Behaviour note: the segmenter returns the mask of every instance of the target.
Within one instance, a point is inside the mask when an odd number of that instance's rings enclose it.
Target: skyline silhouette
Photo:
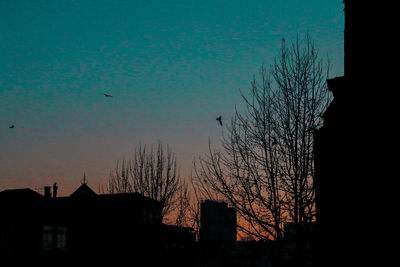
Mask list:
[[[176,153],[182,176],[189,177],[193,158],[206,152],[208,140],[216,143],[221,136],[221,129],[214,119],[221,114],[227,123],[240,101],[239,89],[244,91],[251,86],[249,82],[263,62],[268,66],[279,50],[281,39],[293,40],[297,34],[310,31],[322,56],[329,55],[333,64],[331,75],[336,76],[343,74],[343,3],[333,0],[322,4],[317,1],[262,2],[258,1],[240,2],[213,1],[204,3],[187,2],[177,5],[158,4],[145,1],[116,2],[100,5],[87,1],[80,1],[70,5],[60,2],[50,2],[42,7],[31,2],[1,3],[0,16],[3,35],[0,45],[0,57],[3,63],[0,67],[0,162],[0,188],[42,187],[58,182],[60,195],[69,195],[85,171],[95,189],[106,182],[109,172],[122,157],[129,157],[137,143],[154,144],[160,141],[171,146]],[[101,94],[119,97],[109,98]],[[13,130],[7,127],[15,124]]]
[[[397,69],[391,63],[397,59],[393,33],[395,15],[388,5],[371,5],[355,0],[339,1],[344,9],[331,20],[322,12],[330,4],[275,4],[267,11],[255,0],[245,4],[234,2],[223,12],[224,2],[206,3],[200,9],[193,1],[180,5],[135,2],[98,5],[86,2],[60,9],[64,4],[51,4],[45,7],[60,12],[55,24],[45,29],[37,26],[52,17],[36,17],[29,26],[9,17],[14,24],[7,29],[4,48],[13,43],[12,49],[2,54],[6,62],[0,94],[5,96],[4,127],[0,127],[0,144],[9,150],[0,152],[0,200],[3,210],[0,221],[0,253],[5,260],[48,261],[73,261],[82,256],[85,263],[108,261],[121,264],[147,261],[147,265],[204,266],[316,267],[373,265],[388,266],[396,263],[400,232],[394,215],[400,203],[397,197],[398,186],[395,154],[398,149],[394,89]],[[266,50],[275,55],[258,65],[244,89],[239,85]],[[33,5],[22,2],[17,4],[5,4],[6,9],[29,7],[28,15],[38,15],[42,10]],[[13,31],[13,26],[29,29],[29,40]],[[338,67],[320,53],[334,51]],[[108,175],[89,175],[90,187],[85,174],[97,168],[98,173],[108,171]],[[79,67],[72,74],[66,70],[72,59]],[[84,174],[79,186],[72,174],[79,170]],[[83,22],[82,17],[89,8],[95,15]],[[258,24],[267,13],[272,20],[267,23]],[[22,101],[9,100],[19,90]],[[201,84],[203,90],[193,91],[186,88]],[[73,32],[69,26],[77,22],[82,27]],[[46,31],[55,35],[51,41],[42,35]],[[112,60],[106,52],[113,41]],[[271,44],[277,37],[281,44],[278,49]],[[124,36],[123,49],[118,44],[120,35]],[[373,21],[371,14],[386,15]],[[336,38],[334,42],[321,49],[325,42]],[[145,29],[133,30],[136,25],[145,25]],[[326,24],[318,24],[317,13]],[[73,143],[64,142],[66,137],[72,137]],[[235,81],[239,87],[236,91],[231,88]],[[17,173],[27,173],[18,181]],[[48,174],[38,178],[39,170]],[[98,52],[93,48],[104,42]],[[118,257],[122,253],[135,258]],[[337,38],[339,28],[343,39]],[[40,38],[47,41],[38,46]],[[213,83],[216,76],[224,78]],[[20,54],[29,47],[31,52]],[[55,47],[60,51],[50,54]],[[203,131],[194,131],[194,125]],[[158,143],[151,141],[156,135]]]

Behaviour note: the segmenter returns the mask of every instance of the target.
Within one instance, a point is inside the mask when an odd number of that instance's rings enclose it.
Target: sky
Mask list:
[[[177,157],[181,176],[185,178],[189,176],[193,160],[208,151],[208,140],[217,144],[225,129],[214,119],[222,114],[223,122],[228,122],[241,102],[239,89],[245,91],[262,64],[269,66],[278,54],[282,38],[289,42],[295,39],[297,34],[310,33],[322,57],[329,57],[332,64],[330,77],[343,75],[343,44],[344,22],[343,4],[341,0],[236,0],[218,1],[134,0],[130,1],[48,0],[0,1],[0,190],[15,188],[39,189],[57,182],[59,195],[70,195],[81,183],[84,172],[90,187],[97,191],[100,186],[106,183],[110,172],[123,157],[130,158],[136,145],[168,144]],[[103,93],[113,95],[107,99]]]

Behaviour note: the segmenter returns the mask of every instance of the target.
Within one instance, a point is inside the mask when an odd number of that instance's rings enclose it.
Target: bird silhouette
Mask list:
[[[16,126],[14,125],[10,125],[9,128],[14,128]]]
[[[104,96],[107,97],[112,97],[112,95],[106,94],[104,92]]]
[[[223,125],[222,122],[222,116],[220,116],[215,119],[220,122],[218,123],[222,126]]]

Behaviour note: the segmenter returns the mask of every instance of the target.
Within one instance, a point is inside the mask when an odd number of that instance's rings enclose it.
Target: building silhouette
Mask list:
[[[143,196],[137,193],[111,194],[97,194],[84,182],[80,187],[68,197],[51,197],[50,188],[45,188],[45,194],[42,195],[30,189],[3,190],[0,194],[1,217],[0,224],[0,255],[4,258],[15,260],[33,258],[42,261],[49,258],[55,261],[73,261],[78,259],[87,263],[102,262],[109,262],[114,264],[144,260],[150,265],[155,265],[157,260],[178,265],[179,261],[190,266],[190,259],[196,236],[191,228],[171,226],[163,224],[161,214],[163,203]]]
[[[319,266],[362,266],[366,264],[373,266],[389,266],[393,260],[398,262],[395,252],[399,250],[399,232],[395,217],[400,203],[396,196],[399,186],[396,167],[399,134],[397,125],[397,114],[396,79],[398,67],[392,64],[398,60],[398,50],[396,46],[395,27],[396,9],[392,2],[344,0],[345,23],[344,42],[345,62],[344,76],[328,79],[328,87],[335,97],[323,116],[325,125],[315,133],[315,179],[317,214],[318,247]]]
[[[227,203],[209,200],[206,200],[200,203],[200,236],[197,248],[197,261],[196,266],[200,267],[217,266],[234,266],[232,255],[232,251],[234,250],[236,243],[236,209],[227,207]]]
[[[213,244],[221,247],[230,248],[236,241],[236,209],[227,207],[227,203],[208,200],[206,200],[201,203],[200,212],[201,212],[200,223],[200,242],[208,244]]]

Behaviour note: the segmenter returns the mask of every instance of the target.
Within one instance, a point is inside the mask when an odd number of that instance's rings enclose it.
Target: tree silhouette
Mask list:
[[[282,40],[280,52],[269,69],[262,65],[257,76],[253,78],[249,92],[241,92],[245,108],[243,112],[237,109],[221,141],[221,148],[217,149],[209,143],[209,154],[200,158],[195,167],[194,183],[199,189],[203,198],[222,199],[229,202],[237,211],[244,223],[238,226],[242,232],[263,240],[272,239],[283,240],[283,225],[289,221],[301,226],[313,220],[315,215],[315,203],[313,149],[313,132],[322,125],[321,115],[330,102],[331,97],[327,89],[326,81],[329,70],[329,60],[326,65],[319,55],[311,38],[307,33],[301,40],[298,36],[295,41],[287,45],[288,41]]]
[[[176,157],[167,145],[166,151],[160,141],[155,151],[152,146],[148,150],[146,146],[139,145],[135,148],[133,158],[129,160],[123,159],[120,165],[118,161],[114,170],[110,173],[106,190],[107,193],[131,193],[135,192],[164,203],[162,214],[164,221],[173,215],[177,216],[176,222],[183,225],[187,207],[187,185],[183,183],[178,170]],[[171,214],[175,209],[175,214]]]

